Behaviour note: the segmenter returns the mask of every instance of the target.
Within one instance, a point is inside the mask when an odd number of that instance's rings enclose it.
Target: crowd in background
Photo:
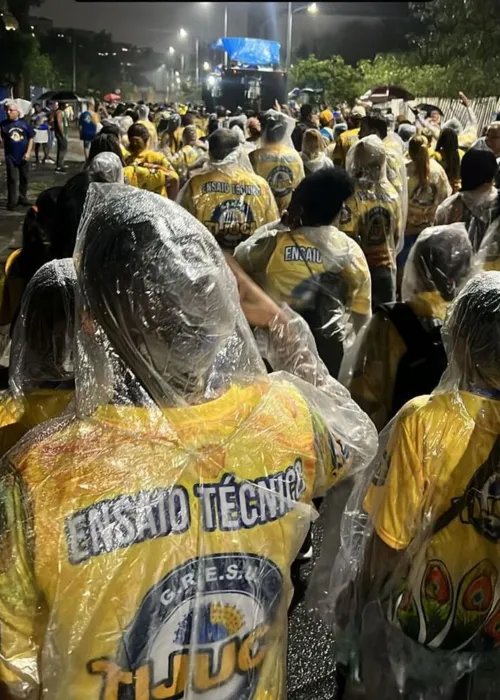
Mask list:
[[[92,104],[78,117],[85,167],[64,184],[44,191],[33,206],[27,201],[29,160],[49,162],[52,131],[57,145],[56,172],[64,172],[69,117],[64,102],[48,113],[37,104],[29,118],[11,101],[1,127],[7,172],[8,207],[27,206],[21,247],[6,261],[0,307],[3,394],[0,414],[1,488],[0,524],[6,557],[0,566],[0,679],[16,698],[42,689],[48,697],[121,698],[119,686],[133,686],[137,697],[184,697],[214,687],[220,698],[283,698],[285,683],[286,610],[304,597],[291,573],[311,558],[312,509],[319,508],[326,537],[305,598],[308,611],[327,622],[336,635],[339,692],[348,694],[354,684],[368,698],[495,699],[499,657],[498,440],[500,433],[500,266],[500,115],[480,134],[466,95],[468,122],[443,121],[439,110],[396,116],[367,103],[341,109],[280,105],[263,113],[206,109],[197,105]],[[205,644],[227,661],[207,668]],[[238,636],[233,665],[225,658],[227,641]]]

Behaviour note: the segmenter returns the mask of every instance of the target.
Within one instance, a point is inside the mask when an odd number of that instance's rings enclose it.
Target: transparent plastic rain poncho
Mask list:
[[[73,354],[76,274],[72,260],[54,260],[42,266],[31,279],[23,295],[20,310],[14,326],[10,357],[10,390],[2,391],[0,397],[0,458],[18,442],[27,431],[45,421],[54,418],[67,410],[74,395]]]
[[[74,394],[74,346],[76,275],[72,259],[60,259],[46,263],[38,270],[30,281],[23,295],[20,313],[14,327],[11,353],[9,382],[12,395],[23,415],[21,421],[26,430],[61,413],[68,405]]]
[[[104,152],[98,154],[93,158],[88,167],[88,172],[91,180],[96,182],[109,183],[124,184],[124,178],[123,167],[119,157],[115,153],[109,152]]]
[[[267,183],[255,174],[246,151],[240,145],[232,150],[227,157],[220,161],[210,159],[198,172],[191,177],[179,193],[177,201],[207,227],[217,239],[221,247],[231,251],[242,241],[255,232],[259,227],[279,218],[279,213],[272,193]]]
[[[370,135],[355,143],[349,150],[347,157],[346,168],[348,172],[356,181],[356,192],[345,204],[340,217],[339,227],[354,237],[361,246],[371,267],[389,263],[394,267],[396,255],[402,247],[405,223],[402,207],[402,198],[387,177],[387,150],[378,136]],[[380,217],[380,209],[387,212]]]
[[[313,332],[319,352],[331,373],[337,377],[342,358],[353,344],[357,333],[371,315],[371,279],[364,254],[356,242],[334,226],[303,226],[293,229],[276,221],[274,226],[263,227],[235,250],[235,257],[249,275],[278,303],[285,303],[306,319]]]
[[[481,247],[483,239],[496,218],[500,215],[500,192],[492,185],[486,189],[481,187],[474,190],[457,192],[443,201],[436,210],[435,219],[436,224],[452,223],[461,221],[465,223],[475,252]]]
[[[350,389],[356,401],[370,416],[379,430],[383,429],[401,406],[411,395],[412,379],[400,375],[408,370],[407,364],[415,363],[414,372],[418,374],[419,358],[410,354],[421,352],[420,363],[426,355],[423,349],[428,341],[439,344],[439,331],[444,321],[449,304],[456,296],[460,288],[471,273],[472,249],[465,226],[461,223],[427,228],[420,235],[410,252],[404,271],[401,292],[402,301],[410,307],[419,324],[415,332],[413,315],[409,324],[405,314],[397,313],[398,309],[379,309],[373,316],[361,337],[356,342],[349,358],[344,363],[342,370],[342,380]],[[427,372],[424,379],[429,382],[427,390],[432,390],[439,380],[439,375],[445,361],[441,351],[435,350],[432,361],[436,366],[436,373]],[[400,365],[404,357],[406,364]]]
[[[250,153],[250,159],[256,173],[266,179],[276,200],[280,213],[284,211],[290,202],[294,190],[304,177],[304,167],[300,155],[294,147],[291,137],[296,124],[295,119],[275,110],[268,110],[265,114],[261,135],[260,147]]]
[[[273,366],[294,372],[268,375],[240,306],[236,281],[213,237],[192,216],[172,202],[132,187],[91,183],[74,256],[79,285],[77,306],[76,417],[41,427],[5,458],[0,484],[4,553],[0,575],[0,675],[22,698],[37,684],[50,699],[152,697],[218,700],[285,698],[286,614],[291,595],[289,569],[314,515],[310,499],[349,469],[357,473],[372,459],[377,446],[374,428],[340,385],[328,376],[302,319],[279,316],[263,334]]]
[[[500,271],[500,216],[498,216],[489,227],[482,242],[475,259],[475,271],[478,272],[482,270],[489,271]]]
[[[407,404],[381,435],[379,453],[370,467],[354,483],[340,527],[340,550],[335,558],[327,525],[322,560],[310,592],[310,607],[317,611],[335,628],[340,658],[349,663],[352,676],[359,671],[370,697],[393,698],[492,700],[497,699],[500,652],[498,579],[500,567],[498,504],[498,472],[500,421],[499,393],[500,389],[500,272],[482,272],[469,281],[452,304],[442,332],[449,365],[434,395],[420,397]]]

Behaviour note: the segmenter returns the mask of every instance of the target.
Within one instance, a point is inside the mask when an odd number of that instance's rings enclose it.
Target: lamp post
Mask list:
[[[226,39],[228,35],[228,6],[226,2],[224,4],[223,27],[223,35]],[[227,52],[224,52],[224,67],[227,67],[228,59]],[[204,7],[208,6],[212,3],[208,2],[200,2],[199,4]]]
[[[286,60],[286,66],[287,76],[290,69],[291,63],[292,42],[293,30],[293,15],[304,10],[313,15],[317,14],[319,10],[317,3],[315,2],[292,9],[292,2],[287,2],[287,37]]]

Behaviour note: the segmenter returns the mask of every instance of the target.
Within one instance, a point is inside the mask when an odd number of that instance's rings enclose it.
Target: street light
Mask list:
[[[203,64],[203,70],[205,71],[209,71],[210,69],[210,65],[209,63],[205,61]]]
[[[168,54],[171,56],[175,54],[175,48],[172,46],[171,45],[168,49]]]
[[[188,34],[188,33],[185,29],[181,28],[180,27],[179,33],[179,37],[180,39],[184,39],[187,38]]]
[[[293,30],[293,15],[306,9],[308,13],[314,15],[318,14],[319,10],[317,3],[315,2],[292,9],[292,2],[288,2],[287,21],[287,37],[286,60],[286,66],[287,76],[290,69],[291,63],[292,36]]]

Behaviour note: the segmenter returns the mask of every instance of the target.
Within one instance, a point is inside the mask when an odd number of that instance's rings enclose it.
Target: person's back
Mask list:
[[[75,297],[76,276],[72,260],[51,260],[43,265],[32,277],[23,294],[21,308],[12,333],[9,374],[10,393],[3,403],[2,410],[15,408],[15,421],[0,419],[0,455],[4,454],[30,429],[62,413],[71,401],[74,391],[73,366],[74,301]]]
[[[349,385],[350,391],[357,402],[370,416],[380,431],[406,402],[418,395],[431,392],[436,387],[447,364],[441,338],[441,329],[449,304],[470,273],[472,258],[472,249],[465,227],[459,223],[449,226],[430,227],[421,233],[411,251],[405,268],[402,287],[402,301],[381,306],[374,314],[357,350]]]
[[[477,252],[488,229],[500,214],[500,195],[494,184],[498,169],[495,157],[491,151],[478,149],[471,149],[464,156],[461,163],[461,190],[444,200],[436,210],[435,219],[435,224],[444,224],[458,222],[462,222],[466,225],[475,252]]]
[[[462,291],[450,311],[443,331],[450,367],[435,395],[416,398],[400,411],[388,435],[383,459],[374,463],[373,484],[361,486],[357,505],[351,504],[354,513],[362,511],[366,529],[357,535],[372,543],[360,574],[371,572],[371,585],[364,598],[374,600],[381,615],[371,615],[371,632],[358,631],[369,644],[381,640],[360,663],[376,672],[362,679],[378,695],[382,688],[392,697],[412,691],[417,697],[469,698],[473,700],[493,700],[498,694],[496,680],[498,673],[497,630],[498,607],[495,592],[500,566],[498,545],[499,529],[495,508],[497,500],[500,420],[498,405],[498,300],[500,292],[500,273],[490,272],[475,276]],[[396,661],[398,677],[390,670]]]
[[[12,543],[12,555],[0,579],[1,677],[13,692],[39,691],[56,700],[68,698],[121,697],[118,690],[176,697],[204,691],[222,700],[250,692],[255,699],[279,700],[285,692],[285,619],[290,593],[289,567],[309,526],[312,494],[329,486],[349,465],[360,466],[373,455],[373,428],[338,384],[330,398],[340,430],[338,436],[290,380],[268,378],[239,304],[236,283],[221,252],[203,228],[173,203],[129,187],[91,184],[77,256],[82,307],[79,311],[77,416],[45,426],[9,455],[2,472],[2,494],[14,507],[6,510],[4,525]],[[320,366],[317,381],[333,382]],[[354,442],[343,436],[360,429]],[[279,338],[285,329],[268,327]],[[15,520],[19,509],[25,509],[23,520]],[[28,546],[36,533],[36,550]]]
[[[402,224],[401,198],[386,177],[386,155],[383,143],[377,136],[368,136],[357,143],[349,155],[349,171],[356,180],[355,192],[344,204],[339,220],[339,228],[355,239],[361,247],[366,257],[372,277],[372,304],[374,309],[381,303],[390,302],[395,299],[396,283],[395,284],[396,254],[400,240]]]
[[[332,224],[344,201],[353,190],[353,181],[340,168],[316,173],[302,182],[294,193],[289,209],[282,223],[272,228],[268,226],[237,247],[235,257],[249,275],[274,299],[281,304],[286,303],[306,320],[314,335],[319,353],[332,375],[337,376],[344,353],[352,344],[356,334],[370,316],[371,290],[370,276],[365,257],[357,244]]]
[[[266,180],[254,173],[245,154],[241,150],[237,141],[230,131],[218,128],[209,139],[211,160],[206,169],[190,179],[182,193],[181,204],[202,223],[207,227],[224,249],[232,250],[242,241],[254,233],[260,226],[278,219],[279,213],[272,193]],[[243,167],[246,162],[249,167]],[[222,147],[218,147],[219,141]]]
[[[425,141],[422,137],[416,136],[409,141],[409,155],[411,160],[407,165],[408,187],[408,215],[405,236],[417,236],[425,228],[433,223],[437,208],[441,202],[451,195],[451,189],[445,171],[434,159],[430,159]]]
[[[260,147],[251,152],[249,156],[252,165],[255,172],[267,181],[275,198],[280,214],[288,207],[294,190],[304,176],[304,168],[300,156],[292,145],[291,134],[293,130],[293,120],[285,115],[270,109],[264,116],[260,142]]]

